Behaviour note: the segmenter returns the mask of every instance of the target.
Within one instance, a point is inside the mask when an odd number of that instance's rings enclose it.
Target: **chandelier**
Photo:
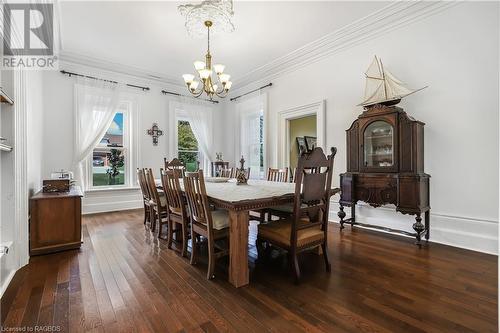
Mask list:
[[[216,64],[212,66],[212,57],[210,53],[210,30],[214,22],[208,20],[203,23],[207,29],[208,41],[207,52],[205,56],[205,62],[201,61],[194,61],[194,67],[198,74],[198,80],[195,79],[195,75],[189,74],[184,74],[183,78],[190,93],[196,97],[200,96],[205,92],[212,101],[214,96],[222,98],[226,97],[232,84],[229,74],[224,73],[225,66],[221,64]],[[215,72],[215,78],[213,78],[213,72]]]

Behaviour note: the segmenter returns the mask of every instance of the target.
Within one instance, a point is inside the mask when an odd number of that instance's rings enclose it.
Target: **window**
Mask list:
[[[91,175],[89,185],[92,187],[126,186],[128,182],[127,172],[128,168],[129,156],[127,156],[127,149],[129,145],[129,134],[127,128],[127,117],[128,113],[124,110],[116,113],[112,122],[99,144],[94,149],[92,155]]]
[[[264,114],[262,109],[258,110],[246,112],[241,119],[242,123],[241,124],[242,131],[241,132],[241,151],[246,161],[245,165],[250,168],[251,174],[251,178],[264,178],[265,173],[264,168]]]
[[[187,171],[196,171],[198,168],[198,162],[200,159],[200,155],[198,147],[198,143],[192,131],[189,121],[183,120],[178,120],[177,129],[177,145],[178,157],[185,165]]]

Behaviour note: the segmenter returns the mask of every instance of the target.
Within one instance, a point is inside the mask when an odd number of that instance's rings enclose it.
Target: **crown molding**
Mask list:
[[[416,21],[424,19],[432,15],[447,9],[459,3],[454,1],[429,2],[425,1],[397,1],[371,14],[322,37],[295,50],[269,63],[251,71],[234,82],[233,86],[239,86],[233,92],[233,94],[245,87],[256,82],[271,80],[311,63],[316,62],[335,53],[349,48],[368,40],[373,39]]]
[[[86,66],[120,74],[130,76],[150,82],[155,82],[161,84],[167,84],[180,87],[185,88],[184,82],[179,78],[174,77],[155,72],[149,71],[136,67],[122,64],[98,58],[96,58],[69,51],[62,50],[59,55],[60,62],[64,64],[73,64]]]

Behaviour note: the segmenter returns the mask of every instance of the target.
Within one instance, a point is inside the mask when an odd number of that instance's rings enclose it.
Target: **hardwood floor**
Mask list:
[[[360,229],[351,230],[348,226],[341,234],[337,224],[330,225],[329,249],[332,271],[326,274],[322,257],[313,253],[306,253],[299,257],[303,275],[301,285],[295,285],[287,269],[286,256],[275,253],[267,264],[251,264],[250,285],[236,290],[228,282],[223,260],[218,265],[215,280],[206,281],[206,261],[191,267],[187,258],[181,258],[177,252],[167,249],[165,241],[157,239],[144,229],[141,210],[85,216],[83,223],[84,243],[82,249],[31,258],[16,295],[7,310],[2,329],[53,325],[58,332],[265,332],[497,332],[497,257],[436,244],[429,244],[420,249],[413,245],[414,240]],[[255,225],[251,225],[251,244],[255,238]],[[250,254],[255,259],[255,247],[251,245]]]

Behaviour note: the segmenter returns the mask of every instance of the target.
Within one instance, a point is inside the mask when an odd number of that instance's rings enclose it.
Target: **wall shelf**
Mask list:
[[[11,152],[13,148],[11,146],[3,144],[4,143],[0,143],[0,151],[2,151]]]
[[[1,87],[0,88],[0,102],[2,103],[6,103],[12,105],[14,104],[14,101],[5,93]]]

